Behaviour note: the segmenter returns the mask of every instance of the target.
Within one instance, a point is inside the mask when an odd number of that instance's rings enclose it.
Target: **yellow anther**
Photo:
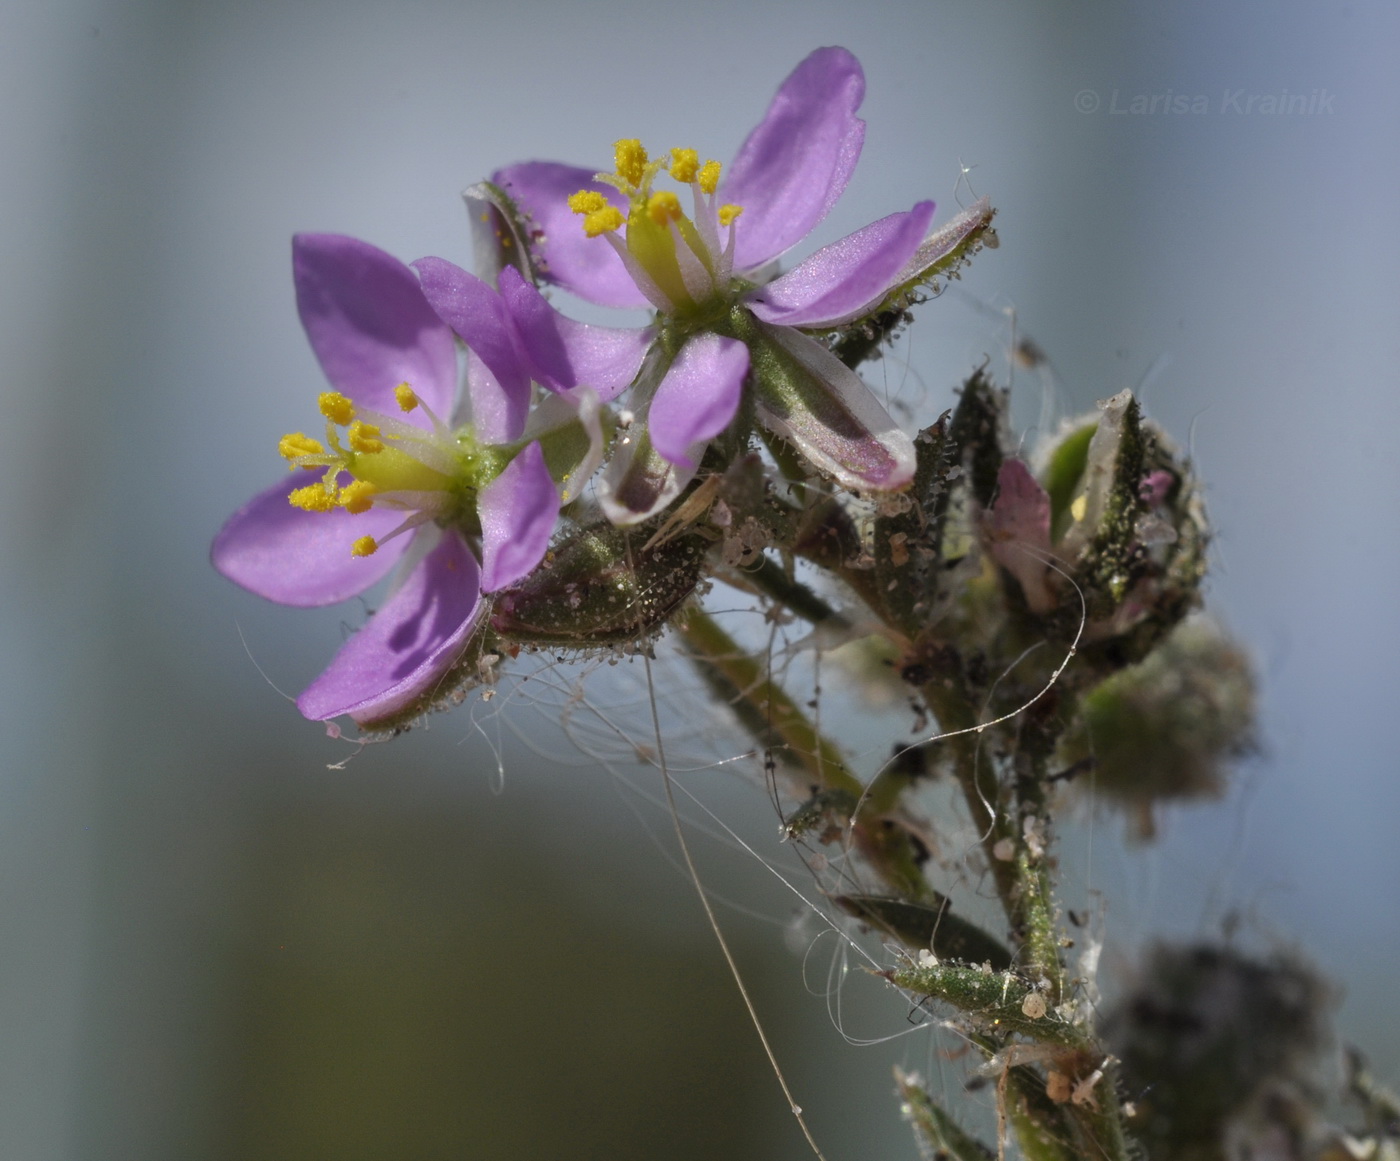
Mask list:
[[[665,225],[670,221],[677,220],[683,215],[678,198],[672,191],[659,191],[651,195],[647,202],[647,213],[651,220],[659,225]]]
[[[385,444],[379,437],[381,433],[379,427],[356,420],[350,427],[347,434],[350,447],[355,452],[366,454],[375,454],[384,450]]]
[[[639,139],[620,139],[614,144],[616,174],[634,187],[640,185],[644,177],[649,158]]]
[[[288,496],[289,502],[295,507],[311,512],[327,512],[335,509],[337,498],[336,489],[327,488],[322,482],[293,490]]]
[[[364,536],[354,541],[351,547],[351,554],[356,557],[368,557],[377,551],[378,545],[374,538],[370,536]]]
[[[283,458],[290,460],[309,455],[320,455],[324,453],[324,446],[319,442],[301,432],[285,434],[279,442],[278,449]]]
[[[605,195],[597,190],[583,189],[569,196],[567,203],[569,208],[572,212],[579,214],[591,214],[606,207],[609,203]]]
[[[395,397],[399,407],[405,413],[410,412],[418,406],[419,401],[417,395],[406,381],[396,386],[394,390]]]
[[[604,208],[586,215],[583,223],[586,236],[593,238],[620,228],[626,221],[625,215],[616,206],[608,205]]]
[[[377,489],[369,482],[362,480],[355,480],[339,490],[338,503],[351,514],[359,514],[372,508],[372,499]]]
[[[718,222],[723,226],[728,226],[738,217],[742,214],[743,210],[742,206],[731,204],[727,204],[720,206],[717,212]]]
[[[355,407],[351,400],[337,392],[327,392],[319,395],[318,404],[321,414],[333,423],[343,426],[348,424],[355,418]]]
[[[698,178],[702,191],[707,194],[713,194],[717,187],[721,172],[721,166],[719,162],[708,159],[700,169]]]
[[[671,158],[670,171],[675,180],[687,184],[695,181],[699,170],[699,155],[695,149],[673,148],[671,152]]]

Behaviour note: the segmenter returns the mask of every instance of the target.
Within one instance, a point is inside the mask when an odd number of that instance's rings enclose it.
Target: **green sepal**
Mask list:
[[[584,649],[639,640],[659,631],[693,593],[700,580],[710,539],[691,529],[647,548],[655,528],[623,529],[601,524],[567,533],[528,577],[496,595],[491,620],[495,630],[506,643]]]
[[[1118,430],[1108,437],[1116,440],[1116,447],[1096,448],[1091,440],[1085,473],[1098,469],[1111,471],[1111,477],[1080,576],[1100,599],[1100,615],[1107,611],[1102,605],[1116,606],[1122,602],[1138,572],[1141,557],[1136,520],[1147,509],[1139,492],[1145,472],[1145,437],[1140,408],[1135,399],[1129,395],[1123,406]],[[1109,409],[1095,437],[1108,430]],[[1121,396],[1108,403],[1111,409]],[[1111,469],[1107,462],[1111,454]]]
[[[998,240],[991,224],[996,212],[985,197],[930,234],[920,245],[896,277],[894,287],[863,316],[840,329],[833,351],[850,368],[879,355],[880,349],[901,326],[912,319],[908,308],[940,293],[946,281],[960,277],[961,267],[983,247],[996,248]]]
[[[916,637],[922,627],[934,621],[939,604],[942,557],[940,539],[935,535],[936,517],[949,489],[948,475],[956,462],[948,432],[948,412],[915,436],[916,470],[910,490],[886,504],[873,523],[874,578],[873,595],[882,604],[889,620],[911,638]]]
[[[1077,1049],[1086,1046],[1086,1036],[1078,1026],[1063,1019],[1050,1007],[1038,1018],[1027,1015],[1024,1009],[1028,997],[1037,990],[1024,978],[1009,970],[998,971],[945,962],[911,962],[882,974],[897,986],[908,991],[940,1000],[959,1010],[983,1031],[1001,1034],[1016,1033],[1041,1043]]]
[[[860,804],[858,796],[842,788],[819,789],[783,821],[783,837],[788,840],[808,837],[814,834],[821,841],[841,837]]]
[[[995,386],[983,367],[979,368],[966,380],[948,426],[948,435],[962,468],[967,474],[971,495],[982,508],[989,508],[994,500],[1004,452],[1008,404],[1007,392]]]
[[[898,1095],[902,1103],[902,1111],[913,1127],[919,1139],[936,1158],[946,1158],[950,1161],[990,1161],[995,1155],[993,1151],[962,1129],[944,1109],[932,1099],[916,1077],[906,1074],[896,1066],[894,1072]]]
[[[832,895],[832,902],[848,914],[876,926],[911,949],[930,948],[938,958],[957,960],[967,964],[989,964],[994,971],[1005,971],[1012,965],[1012,956],[1002,944],[975,924],[953,913],[948,899],[937,892],[929,892],[938,901],[932,906],[889,897],[868,895]]]
[[[529,245],[531,231],[527,217],[517,204],[500,186],[488,181],[484,181],[467,188],[462,195],[467,207],[473,239],[476,274],[484,281],[495,287],[501,270],[512,265],[531,284],[537,283],[536,264]]]
[[[1052,452],[1046,468],[1044,483],[1051,505],[1051,539],[1054,543],[1062,536],[1069,519],[1070,505],[1085,468],[1090,444],[1097,427],[1097,423],[1089,423],[1076,428],[1068,434]]]

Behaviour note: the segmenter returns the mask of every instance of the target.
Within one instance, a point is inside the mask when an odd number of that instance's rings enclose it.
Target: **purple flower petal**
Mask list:
[[[858,62],[846,49],[832,47],[816,50],[800,63],[780,87],[760,124],[752,131],[721,180],[720,201],[741,205],[745,211],[736,226],[735,269],[748,270],[776,257],[806,236],[826,215],[842,193],[858,159],[864,139],[865,123],[854,115],[864,96],[864,75]]]
[[[541,444],[537,442],[529,444],[478,496],[477,511],[482,527],[482,591],[494,592],[522,578],[534,569],[544,557],[557,520],[560,504],[558,492],[546,466]]]
[[[329,666],[297,699],[298,708],[307,719],[326,720],[347,713],[363,724],[402,710],[434,686],[460,655],[474,625],[480,601],[478,564],[461,537],[449,531],[412,571],[402,587],[341,648]]]
[[[584,188],[603,193],[626,214],[630,206],[615,188],[594,182],[594,170],[550,162],[525,162],[497,171],[490,180],[504,189],[528,219],[536,269],[541,278],[595,303],[616,307],[645,307],[649,305],[610,244],[603,237],[587,238],[580,217],[567,208],[568,197]]]
[[[500,275],[500,295],[515,326],[534,378],[555,392],[568,391],[580,385],[592,386],[604,403],[613,399],[633,381],[654,335],[649,328],[612,328],[585,324],[562,315],[512,267],[506,267]]]
[[[469,423],[479,441],[487,444],[511,442],[520,435],[528,410],[528,398],[522,407],[519,392],[513,395],[505,391],[489,368],[471,349],[467,350],[466,391],[452,422],[456,427]]]
[[[396,258],[362,241],[344,236],[301,234],[293,238],[293,269],[299,315],[312,347],[329,382],[361,407],[397,414],[394,388],[405,381],[438,415],[445,415],[456,395],[456,352],[454,338],[426,301],[413,273]],[[429,421],[420,413],[407,419],[426,425]]]
[[[693,471],[703,444],[726,428],[737,412],[749,363],[748,351],[743,342],[704,332],[687,341],[661,381],[647,412],[647,429],[653,448],[668,462]]]
[[[914,443],[893,421],[866,384],[825,347],[794,329],[759,323],[760,337],[752,346],[754,394],[758,421],[796,446],[815,466],[835,477],[844,487],[854,490],[896,491],[911,482],[915,466]]]
[[[383,537],[404,521],[404,512],[376,506],[355,516],[340,508],[320,514],[292,506],[286,498],[292,490],[318,482],[321,473],[296,471],[258,495],[231,516],[214,540],[210,559],[217,570],[234,582],[265,599],[296,607],[314,607],[337,603],[363,591],[388,574],[407,547],[408,537],[391,541],[369,557],[353,557],[350,546],[361,536]]]
[[[1145,476],[1139,486],[1139,495],[1149,508],[1158,507],[1164,502],[1172,487],[1176,482],[1176,478],[1170,471],[1159,469]]]
[[[481,394],[480,409],[497,420],[494,441],[515,439],[523,428],[530,399],[530,377],[520,353],[499,294],[486,283],[442,258],[426,257],[412,263],[422,281],[422,290],[432,308],[464,341],[490,373],[489,377],[478,376],[472,387],[473,420]],[[488,397],[499,391],[499,401]]]
[[[934,213],[934,202],[924,200],[908,212],[888,216],[816,252],[785,275],[755,291],[749,306],[755,315],[766,322],[788,326],[822,328],[841,326],[877,308],[897,282],[898,276],[921,242]]]

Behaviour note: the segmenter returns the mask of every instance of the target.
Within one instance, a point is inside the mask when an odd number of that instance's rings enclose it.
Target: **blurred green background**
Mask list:
[[[206,546],[223,517],[279,471],[274,439],[306,422],[320,379],[293,312],[288,240],[295,230],[351,232],[404,257],[470,254],[459,190],[505,162],[538,157],[601,163],[618,135],[729,157],[785,73],[815,45],[843,43],[866,65],[869,134],[857,177],[813,245],[932,195],[944,220],[971,185],[999,205],[1000,251],[982,254],[959,290],[928,306],[880,386],[931,415],[984,353],[1004,366],[1008,308],[1052,360],[1057,404],[1072,412],[1129,385],[1197,457],[1219,533],[1213,603],[1260,658],[1266,746],[1224,804],[1169,814],[1158,846],[1121,854],[1118,820],[1086,821],[1069,891],[1092,906],[1108,886],[1108,979],[1152,933],[1211,935],[1235,908],[1257,941],[1297,942],[1349,990],[1339,1021],[1392,1080],[1400,1074],[1400,1039],[1390,994],[1400,940],[1400,770],[1392,737],[1400,537],[1394,520],[1400,155],[1399,15],[1390,3],[868,3],[523,3],[10,0],[0,7],[3,393],[3,768],[0,813],[0,1157],[29,1161],[375,1158],[797,1158],[806,1156],[653,807],[616,777],[658,789],[615,739],[613,769],[586,762],[528,696],[479,730],[467,708],[353,759],[284,701],[319,671],[359,609],[300,612],[266,606],[213,574]],[[821,996],[831,947],[785,936],[794,903],[749,856],[707,849],[706,883],[754,911],[722,910],[796,1090],[829,1157],[914,1157],[891,1095],[890,1060],[937,1071],[938,1060],[897,999],[852,982],[841,1019],[853,1035],[902,1037],[879,1051],[844,1043]],[[773,855],[776,824],[762,795],[723,768],[689,778]],[[1316,116],[1233,113],[1227,94],[1333,94]],[[1123,115],[1135,95],[1206,95],[1204,115]],[[585,689],[646,739],[633,695],[604,674]],[[1037,423],[1048,380],[1023,375],[1017,389],[1023,422]]]

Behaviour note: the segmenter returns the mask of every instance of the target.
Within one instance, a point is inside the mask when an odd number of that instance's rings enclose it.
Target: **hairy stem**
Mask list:
[[[789,779],[798,798],[833,791],[854,803],[862,800],[865,788],[849,769],[839,749],[822,734],[783,688],[772,680],[761,663],[747,653],[707,614],[698,608],[690,610],[677,626],[688,653],[711,685],[722,692],[740,720],[760,744],[782,758],[790,770]],[[926,882],[919,864],[921,854],[908,832],[885,815],[861,807],[849,821],[851,840],[883,883],[902,897],[931,903],[937,897]]]

